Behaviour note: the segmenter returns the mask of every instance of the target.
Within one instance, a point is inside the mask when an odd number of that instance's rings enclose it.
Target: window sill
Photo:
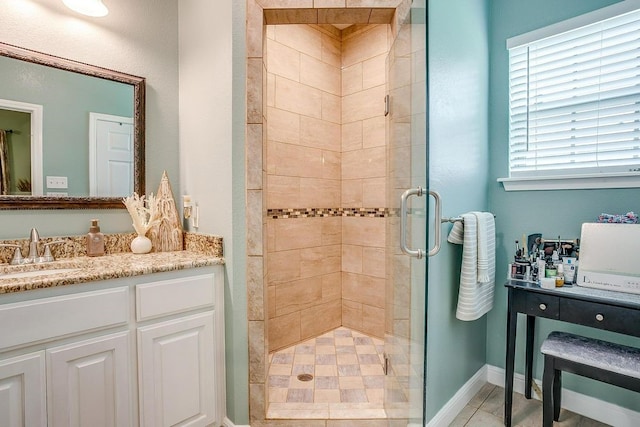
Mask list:
[[[601,174],[595,175],[570,176],[572,175],[528,178],[499,178],[497,181],[502,183],[505,191],[525,191],[550,190],[600,189],[621,188],[636,188],[640,187],[640,175],[634,174]]]

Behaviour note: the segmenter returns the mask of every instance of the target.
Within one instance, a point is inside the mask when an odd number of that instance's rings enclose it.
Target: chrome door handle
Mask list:
[[[428,191],[429,195],[433,197],[435,202],[435,220],[434,247],[427,253],[422,249],[412,249],[408,247],[406,239],[407,223],[407,218],[408,214],[407,203],[408,198],[414,195],[420,197],[425,193],[424,189],[420,187],[406,190],[401,196],[400,229],[400,244],[402,252],[408,255],[419,259],[423,258],[425,254],[429,256],[433,256],[439,252],[441,244],[441,231],[440,227],[441,209],[441,199],[439,194],[434,191]]]
[[[410,256],[420,259],[424,256],[425,252],[423,249],[418,249],[414,250],[409,248],[406,241],[407,218],[408,214],[407,207],[407,202],[408,198],[414,195],[420,197],[425,193],[422,187],[416,187],[418,188],[407,189],[401,196],[400,228],[400,244],[402,252]]]
[[[436,255],[439,251],[441,247],[441,228],[442,208],[441,197],[437,191],[430,190],[428,194],[434,198],[434,245],[428,253],[429,257]]]

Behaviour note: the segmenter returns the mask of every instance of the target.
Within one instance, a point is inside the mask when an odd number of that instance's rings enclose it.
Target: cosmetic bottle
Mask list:
[[[87,236],[87,256],[101,256],[105,254],[104,245],[104,235],[100,232],[100,228],[97,219],[93,219]]]
[[[538,279],[546,277],[545,276],[546,263],[544,259],[544,258],[540,257],[537,262],[537,269]]]
[[[563,266],[564,265],[560,264],[557,267],[557,272],[555,278],[555,286],[558,287],[562,287],[564,284],[564,277]]]

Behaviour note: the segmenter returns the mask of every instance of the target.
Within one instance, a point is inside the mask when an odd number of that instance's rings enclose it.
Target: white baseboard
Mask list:
[[[561,400],[563,408],[578,414],[606,424],[618,427],[635,427],[640,426],[640,413],[596,398],[563,388]],[[486,365],[487,369],[487,382],[499,386],[504,387],[504,369],[489,365]],[[524,375],[516,373],[514,376],[514,391],[524,394]],[[541,380],[534,379],[535,382],[541,387]],[[540,400],[536,393],[532,393],[533,398]]]
[[[488,365],[485,365],[472,376],[456,393],[445,405],[429,422],[427,426],[432,427],[449,426],[456,417],[468,403],[479,391],[487,381],[487,371]]]
[[[230,420],[226,417],[223,420],[223,427],[251,427],[248,425],[236,425]]]

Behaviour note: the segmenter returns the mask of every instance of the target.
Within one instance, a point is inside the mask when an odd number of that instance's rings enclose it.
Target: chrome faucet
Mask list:
[[[21,251],[21,249],[20,245],[14,244],[0,244],[0,247],[10,247],[15,248],[14,254],[12,259],[10,262],[11,265],[18,265],[24,263]]]
[[[39,253],[38,246],[41,241],[37,229],[32,228],[30,233],[29,242],[29,248],[28,255],[23,258],[21,253],[21,249],[20,245],[14,244],[4,244],[0,243],[0,247],[11,247],[15,248],[14,256],[10,263],[13,265],[50,262],[55,260],[51,252],[50,246],[61,243],[65,243],[67,240],[58,240],[47,242],[43,244],[44,249],[41,257]]]
[[[29,251],[27,256],[24,261],[28,263],[33,263],[37,262],[39,257],[38,250],[38,244],[40,240],[38,231],[34,228],[32,228],[30,233],[29,244]]]
[[[37,229],[32,228],[30,233],[29,244],[29,249],[28,256],[24,259],[23,263],[41,263],[54,261],[54,258],[51,253],[50,246],[55,244],[64,243],[66,240],[58,240],[44,243],[44,248],[42,257],[39,254],[38,249],[38,245],[40,242],[40,238]]]

